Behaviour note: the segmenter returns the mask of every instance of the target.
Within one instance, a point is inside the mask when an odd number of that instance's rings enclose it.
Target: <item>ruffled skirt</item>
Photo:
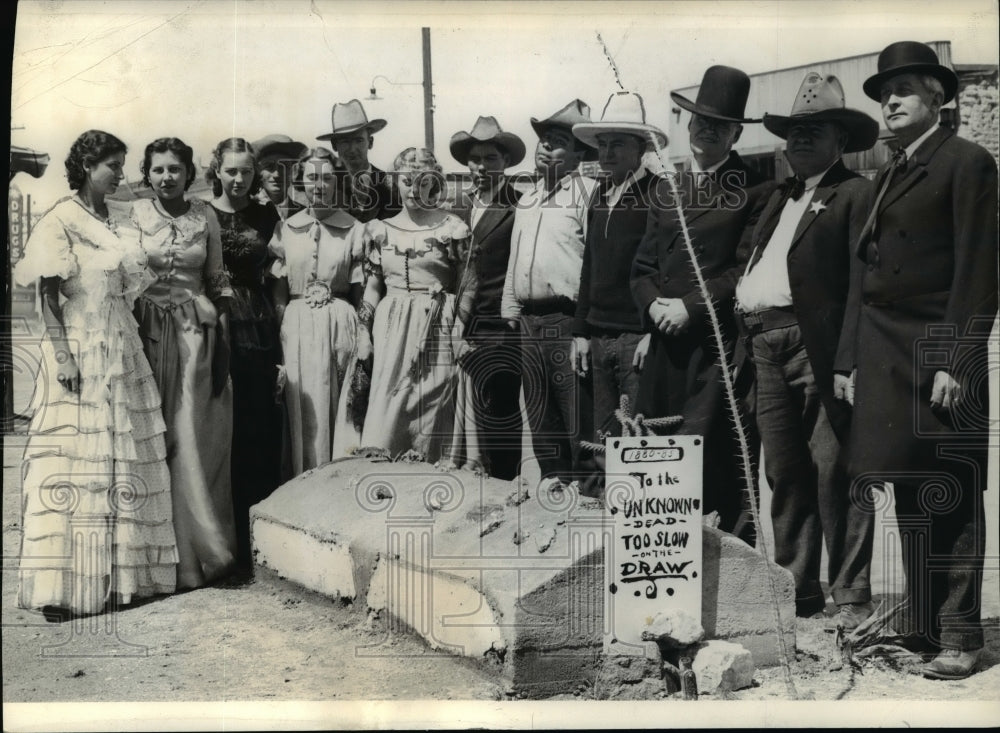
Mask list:
[[[83,295],[66,301],[63,312],[67,335],[82,377],[80,394],[69,393],[57,381],[59,364],[48,338],[42,342],[43,365],[39,372],[33,404],[35,410],[22,467],[23,528],[17,604],[24,608],[60,607],[76,614],[100,613],[112,595],[123,604],[134,598],[174,592],[178,557],[173,525],[170,489],[159,395],[138,335],[136,323],[123,298],[106,299],[92,310],[83,310]]]

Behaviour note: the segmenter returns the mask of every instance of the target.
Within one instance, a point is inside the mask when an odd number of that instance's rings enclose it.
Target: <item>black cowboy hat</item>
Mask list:
[[[449,146],[452,156],[463,165],[467,165],[470,147],[477,143],[491,143],[502,149],[509,157],[509,167],[517,165],[524,159],[526,151],[523,141],[515,134],[503,131],[493,116],[480,116],[470,132],[461,131],[454,134],[451,139]]]
[[[862,87],[866,95],[876,101],[881,101],[881,84],[891,77],[907,73],[926,74],[933,76],[939,80],[944,88],[945,96],[943,103],[947,103],[954,98],[958,87],[958,78],[953,70],[939,63],[939,58],[931,47],[923,43],[912,41],[900,41],[887,46],[879,55],[877,67],[879,72],[865,80]]]
[[[706,117],[730,122],[745,123],[760,122],[760,119],[744,118],[745,106],[749,95],[750,79],[748,75],[736,68],[720,65],[710,66],[705,72],[694,103],[677,92],[671,92],[671,99],[687,111]]]

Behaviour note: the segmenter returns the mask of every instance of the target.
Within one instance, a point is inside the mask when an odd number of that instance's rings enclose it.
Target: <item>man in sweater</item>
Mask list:
[[[660,147],[666,147],[667,137],[662,131],[646,122],[643,100],[637,93],[619,92],[609,98],[600,122],[576,124],[573,129],[574,136],[597,151],[604,177],[599,184],[590,210],[574,327],[573,365],[579,376],[584,379],[592,374],[595,434],[590,440],[601,442],[601,435],[622,435],[615,412],[623,395],[634,412],[639,386],[639,377],[650,340],[629,289],[629,280],[633,258],[646,229],[650,191],[659,178],[646,169],[642,156],[655,148],[651,136],[655,136]]]

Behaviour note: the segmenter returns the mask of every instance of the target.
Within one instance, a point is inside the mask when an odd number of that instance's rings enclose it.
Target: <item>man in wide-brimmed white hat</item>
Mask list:
[[[598,151],[598,159],[604,175],[592,201],[574,327],[573,364],[582,378],[592,374],[594,402],[594,441],[599,433],[621,436],[621,426],[614,416],[623,394],[635,409],[641,371],[650,338],[644,327],[628,286],[633,257],[646,229],[650,192],[660,179],[646,169],[643,155],[667,144],[667,136],[658,128],[648,123],[642,96],[624,91],[610,95],[599,122],[579,123],[572,128],[575,137]]]
[[[751,260],[736,289],[738,317],[742,319],[756,367],[756,420],[766,458],[765,471],[772,494],[771,510],[776,562],[793,573],[797,616],[821,615],[826,604],[820,577],[820,561],[825,537],[828,554],[828,582],[839,611],[828,626],[850,631],[872,614],[870,571],[874,518],[862,495],[851,497],[843,454],[851,419],[851,406],[835,397],[835,359],[843,328],[845,349],[853,349],[854,322],[843,322],[852,274],[859,272],[861,262],[850,251],[865,221],[870,182],[844,166],[842,154],[870,149],[878,139],[878,122],[866,114],[846,107],[843,89],[837,77],[811,72],[805,76],[787,116],[766,114],[764,128],[787,141],[785,155],[795,175],[773,192],[753,232]],[[841,358],[851,364],[852,356],[846,352]]]
[[[368,157],[374,142],[373,135],[388,125],[385,119],[369,119],[360,101],[353,99],[345,103],[334,103],[331,113],[331,132],[317,136],[317,140],[328,140],[351,174],[352,192],[352,204],[350,213],[364,223],[372,219],[385,219],[399,212],[402,206],[387,174],[370,163]]]
[[[461,212],[471,225],[473,250],[469,321],[463,335],[469,352],[460,356],[461,372],[456,400],[456,424],[451,459],[456,466],[485,469],[491,476],[511,481],[519,472],[523,429],[519,403],[521,384],[519,367],[520,355],[517,334],[510,330],[500,315],[500,303],[509,258],[516,205],[520,195],[505,176],[506,170],[519,164],[525,157],[525,145],[517,135],[504,131],[493,116],[480,116],[469,132],[459,131],[452,136],[449,147],[452,156],[470,170],[473,185]]]

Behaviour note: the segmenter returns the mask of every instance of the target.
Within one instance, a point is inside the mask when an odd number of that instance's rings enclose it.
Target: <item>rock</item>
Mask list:
[[[698,687],[700,692],[733,691],[746,688],[752,685],[755,668],[751,653],[738,644],[716,640],[711,640],[699,645],[692,664],[697,680]]]
[[[646,641],[659,641],[672,648],[683,648],[700,641],[704,638],[705,633],[700,621],[687,611],[678,607],[664,612],[657,612],[647,623],[647,627],[642,632],[642,639]]]

